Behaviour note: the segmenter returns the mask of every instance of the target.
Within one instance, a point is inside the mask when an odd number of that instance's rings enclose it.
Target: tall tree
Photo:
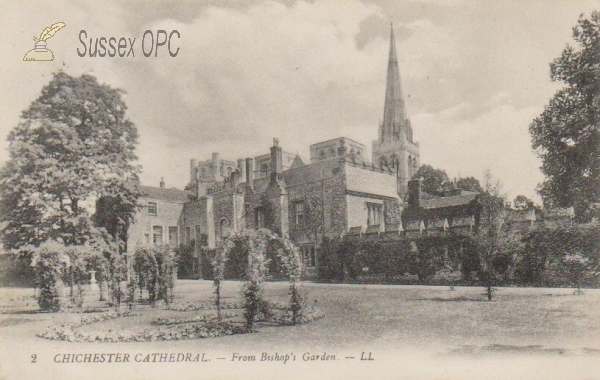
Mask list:
[[[492,301],[492,287],[494,283],[496,274],[494,264],[503,256],[511,256],[517,252],[521,246],[521,241],[517,231],[510,223],[510,214],[505,208],[505,203],[501,193],[502,189],[502,184],[498,181],[493,179],[492,174],[488,171],[484,175],[483,193],[478,199],[481,211],[478,224],[473,239],[474,243],[479,255],[484,283],[488,300]]]
[[[59,71],[42,90],[41,95],[21,115],[22,120],[8,135],[10,159],[0,172],[0,208],[3,227],[1,233],[5,248],[19,254],[29,254],[44,241],[57,240],[66,245],[92,244],[101,240],[108,240],[105,229],[108,225],[95,226],[90,219],[95,200],[110,197],[120,203],[119,210],[131,211],[140,193],[138,175],[140,169],[132,163],[137,159],[134,152],[138,137],[136,126],[125,117],[126,108],[121,91],[99,83],[93,76],[87,75],[75,78]],[[133,218],[134,213],[122,212],[118,216],[129,221]]]
[[[578,47],[568,46],[563,50],[562,55],[550,64],[551,81],[564,83],[564,87],[556,93],[541,115],[532,122],[529,128],[532,138],[532,144],[542,161],[542,170],[546,177],[539,187],[539,191],[546,204],[565,207],[574,205],[576,217],[581,220],[590,219],[593,205],[600,202],[600,12],[594,11],[588,19],[582,15],[573,30],[573,37]]]
[[[432,166],[426,164],[420,166],[417,172],[414,174],[412,178],[423,178],[422,186],[422,190],[427,193],[433,195],[439,195],[443,192],[444,188],[444,184],[449,181],[448,176],[445,170],[433,168]]]
[[[469,177],[459,178],[456,182],[456,186],[460,189],[467,191],[482,193],[483,189],[479,181],[475,178],[471,176]]]

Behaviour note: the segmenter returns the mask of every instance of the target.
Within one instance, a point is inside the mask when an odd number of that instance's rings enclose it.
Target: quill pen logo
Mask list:
[[[54,57],[53,52],[47,48],[47,40],[53,36],[59,30],[67,25],[63,22],[58,22],[44,29],[39,38],[34,36],[33,38],[35,42],[35,48],[27,52],[22,61],[53,61]]]

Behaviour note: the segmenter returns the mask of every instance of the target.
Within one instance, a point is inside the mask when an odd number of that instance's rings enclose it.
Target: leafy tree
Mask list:
[[[580,17],[577,26],[573,28],[573,36],[579,47],[568,46],[563,50],[562,55],[550,64],[551,80],[555,82],[562,82],[565,86],[556,93],[541,115],[532,122],[529,128],[532,138],[532,145],[543,162],[542,170],[546,177],[538,189],[546,204],[564,207],[574,206],[577,219],[584,220],[591,218],[590,208],[600,201],[600,137],[600,12],[594,11],[589,18]]]
[[[458,188],[467,191],[482,193],[483,189],[479,181],[475,178],[471,176],[470,177],[460,178],[457,180],[456,185]]]
[[[519,210],[523,210],[528,208],[529,206],[533,204],[534,203],[530,199],[523,195],[517,195],[513,201],[514,208]]]
[[[134,151],[138,136],[135,125],[125,117],[126,106],[121,97],[122,91],[98,83],[94,76],[86,75],[76,78],[59,71],[42,90],[41,95],[21,115],[22,121],[8,135],[10,159],[0,172],[0,213],[4,225],[1,232],[5,248],[21,255],[32,254],[32,249],[49,240],[61,241],[65,246],[90,244],[95,245],[102,240],[110,240],[102,226],[108,228],[108,232],[114,238],[123,237],[122,227],[132,220],[136,200],[139,194],[138,179],[139,167],[132,164],[136,157]],[[90,210],[93,206],[94,200],[110,197],[115,201],[110,208],[113,218],[98,218],[99,226],[94,225],[90,219]],[[120,220],[113,229],[115,217]]]
[[[0,172],[0,207],[3,225],[1,233],[5,247],[28,261],[42,243],[53,240],[66,247],[73,247],[73,254],[80,255],[85,252],[103,256],[105,260],[95,259],[87,263],[77,260],[79,277],[88,276],[82,272],[90,268],[99,271],[109,284],[111,298],[117,306],[120,302],[120,284],[125,275],[124,261],[119,252],[124,250],[125,233],[123,229],[133,218],[139,192],[138,177],[139,168],[131,163],[136,159],[134,151],[137,140],[137,129],[125,116],[126,107],[121,98],[122,92],[98,83],[94,77],[87,75],[75,78],[59,71],[42,90],[41,95],[21,115],[22,121],[8,135],[10,159]],[[111,209],[105,212],[110,218],[90,218],[94,201],[112,198]]]
[[[495,181],[488,170],[484,177],[484,192],[478,199],[481,209],[481,213],[479,220],[473,239],[480,258],[481,270],[486,290],[487,299],[492,301],[492,286],[495,280],[495,268],[498,264],[499,259],[508,255],[512,256],[521,249],[521,240],[517,230],[511,227],[510,219],[510,213],[507,213],[504,204],[504,200],[501,194],[502,186],[499,181]]]
[[[444,188],[444,184],[448,182],[449,180],[447,173],[441,169],[436,169],[429,165],[426,164],[421,166],[412,178],[423,178],[422,187],[422,191],[432,195],[439,195],[443,192]]]

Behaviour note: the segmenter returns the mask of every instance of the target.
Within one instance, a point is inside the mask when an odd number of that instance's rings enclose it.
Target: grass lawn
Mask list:
[[[325,313],[325,318],[300,326],[284,327],[259,325],[257,333],[193,340],[132,343],[76,343],[46,340],[34,336],[54,319],[76,318],[80,315],[35,313],[36,305],[27,297],[34,293],[29,289],[0,289],[0,364],[7,366],[6,357],[18,355],[8,368],[32,370],[30,354],[36,351],[49,370],[81,368],[101,368],[96,365],[73,364],[69,366],[52,363],[57,352],[203,352],[215,359],[219,354],[226,358],[222,363],[203,367],[207,374],[220,368],[226,371],[266,371],[288,377],[293,374],[274,364],[258,362],[252,365],[231,362],[233,353],[261,356],[262,352],[291,352],[301,356],[306,352],[335,354],[340,365],[325,367],[328,363],[304,363],[295,374],[314,373],[317,377],[352,378],[370,369],[385,378],[503,378],[541,378],[578,378],[594,379],[600,372],[600,290],[585,290],[585,295],[575,296],[572,289],[526,288],[499,288],[492,302],[485,301],[482,288],[457,287],[453,292],[446,287],[414,286],[338,285],[303,283],[309,300]],[[84,329],[134,330],[149,327],[155,318],[169,316],[191,316],[213,311],[166,311],[161,304],[156,310],[147,306],[137,307],[141,315],[87,325]],[[212,282],[184,280],[176,284],[176,303],[210,301],[213,295]],[[265,284],[265,293],[269,298],[284,302],[287,298],[287,282]],[[152,378],[166,370],[164,364],[137,368],[132,378]],[[240,282],[225,282],[222,291],[225,301],[239,301]],[[358,357],[370,351],[377,360],[359,363]],[[288,369],[300,366],[300,362],[287,363]]]

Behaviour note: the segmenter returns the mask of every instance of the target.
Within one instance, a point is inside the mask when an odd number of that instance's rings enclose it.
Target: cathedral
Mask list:
[[[379,124],[377,138],[372,144],[372,155],[368,158],[366,147],[363,143],[344,137],[314,143],[309,147],[310,157],[306,162],[298,155],[285,150],[276,137],[267,152],[253,157],[226,159],[215,153],[201,160],[190,159],[190,191],[166,188],[163,180],[159,187],[143,186],[145,206],[130,229],[128,247],[131,255],[137,244],[151,244],[194,245],[198,256],[199,247],[215,248],[229,232],[246,228],[268,228],[290,237],[301,250],[306,277],[314,276],[318,265],[318,248],[324,238],[338,238],[346,235],[401,234],[405,236],[426,230],[450,227],[471,226],[473,219],[467,206],[473,203],[475,193],[462,194],[460,190],[451,194],[452,202],[432,203],[421,197],[420,180],[409,181],[420,165],[419,144],[413,140],[413,131],[407,112],[402,88],[394,35],[392,28],[390,39],[383,121]],[[437,209],[433,214],[426,212],[427,207]]]

